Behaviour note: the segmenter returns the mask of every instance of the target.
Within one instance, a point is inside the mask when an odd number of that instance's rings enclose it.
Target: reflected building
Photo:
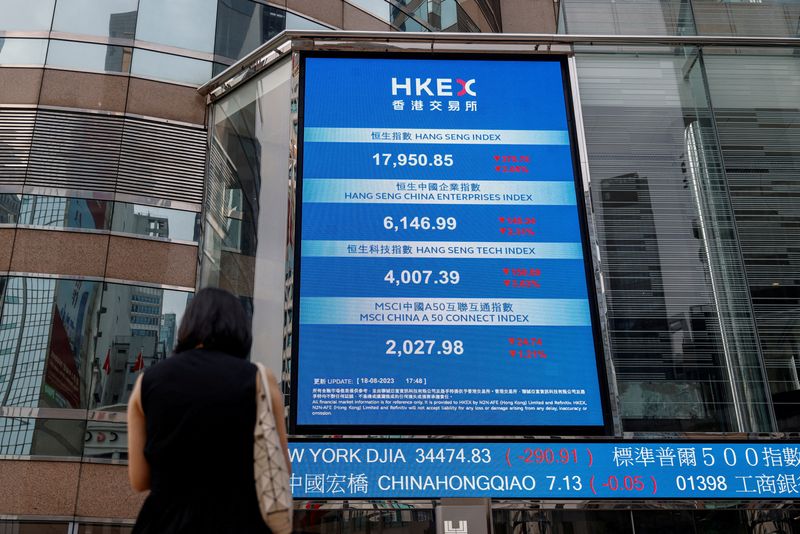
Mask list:
[[[731,427],[724,408],[730,401],[724,383],[720,330],[713,305],[691,302],[703,299],[703,293],[681,295],[669,288],[686,284],[685,277],[704,273],[703,265],[682,254],[678,269],[670,269],[670,260],[662,258],[662,253],[676,254],[670,243],[662,243],[658,236],[669,235],[657,228],[657,224],[667,224],[672,234],[680,228],[695,239],[700,239],[695,218],[669,222],[654,203],[648,178],[635,173],[600,180],[597,211],[609,313],[609,328],[612,333],[614,361],[622,409],[621,414],[626,429],[648,431],[680,428],[694,432]],[[680,245],[685,249],[689,240]]]
[[[176,317],[176,313],[164,313],[161,317],[159,336],[160,343],[162,343],[161,352],[165,357],[170,355],[174,349],[176,342],[176,334],[177,330]]]
[[[131,12],[113,13],[109,16],[109,22],[108,35],[113,38],[131,40],[135,38],[135,29],[137,17],[137,11],[129,11]],[[130,70],[132,57],[132,49],[123,47],[107,47],[105,63],[105,70],[109,72],[125,72]]]
[[[19,195],[8,194],[4,195],[0,195],[0,224],[12,224],[17,222],[20,210],[21,196]]]
[[[115,231],[133,234],[166,239],[170,237],[169,219],[167,217],[152,215],[145,205],[145,207],[127,203],[116,203],[114,210],[114,221],[113,228]]]
[[[112,211],[110,203],[100,200],[76,198],[67,198],[25,194],[21,196],[18,214],[19,224],[26,225],[59,228],[105,229],[109,227]]]
[[[37,406],[42,389],[44,372],[48,353],[51,326],[53,321],[53,303],[56,290],[56,280],[15,277],[2,279],[2,325],[0,335],[0,406]]]
[[[0,277],[0,408],[35,406],[50,408],[79,409],[101,406],[112,411],[125,409],[125,403],[139,374],[168,355],[166,347],[174,342],[177,313],[162,314],[164,291],[160,289],[118,284],[103,284],[92,281],[66,281],[43,278]],[[26,439],[18,436],[13,440],[16,454],[63,454],[68,443],[80,443],[83,424],[43,419],[31,421],[30,427],[22,425]],[[80,453],[80,445],[71,445],[74,453]],[[71,439],[59,439],[66,435]]]
[[[163,293],[161,289],[119,285],[106,290],[104,298],[104,312],[100,314],[100,334],[98,348],[104,359],[97,361],[96,369],[97,377],[94,394],[94,406],[106,409],[112,409],[116,406],[125,404],[132,390],[136,379],[144,370],[166,357],[162,342],[159,338],[162,318]]]

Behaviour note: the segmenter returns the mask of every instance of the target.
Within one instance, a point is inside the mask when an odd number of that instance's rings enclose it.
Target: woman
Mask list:
[[[136,491],[152,490],[141,509],[133,534],[211,533],[270,534],[260,514],[254,482],[253,454],[257,391],[261,389],[256,366],[246,360],[252,341],[249,321],[242,306],[234,296],[220,289],[207,288],[198,292],[187,308],[178,333],[178,343],[173,356],[146,371],[136,382],[130,399],[128,412],[129,474],[131,484]],[[269,372],[269,390],[287,465],[289,461],[282,399],[275,377]]]

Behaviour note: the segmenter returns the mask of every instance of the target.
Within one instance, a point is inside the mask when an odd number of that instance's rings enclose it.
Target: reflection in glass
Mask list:
[[[800,18],[800,3],[796,0],[760,0],[756,2],[751,0],[692,0],[692,7],[699,35],[707,35],[771,36],[780,37],[797,37],[800,33],[798,22]]]
[[[261,127],[255,124],[259,103],[256,97],[257,85],[251,83],[238,91],[239,97],[222,104],[218,111],[210,153],[210,176],[206,202],[207,230],[205,234],[206,245],[204,249],[206,256],[202,285],[221,287],[246,298],[252,297],[260,194],[263,146],[256,131]]]
[[[167,357],[172,351],[176,342],[177,329],[191,293],[154,288],[92,281],[21,277],[0,277],[0,406],[43,407],[80,409],[89,406],[112,410],[122,410],[137,376],[147,367]]]
[[[217,4],[217,0],[140,0],[138,22],[136,29],[136,39],[156,43],[205,52],[213,53]]]
[[[239,59],[285,29],[301,29],[324,30],[329,28],[279,8],[264,5],[248,0],[220,0],[218,7],[218,14],[215,45],[215,54],[226,58]],[[378,0],[383,4],[389,7],[382,0]]]
[[[18,220],[21,202],[21,195],[15,194],[0,194],[0,224],[15,224]]]
[[[287,178],[286,155],[290,150],[286,127],[290,123],[291,79],[291,62],[283,61],[237,89],[236,93],[215,103],[213,113],[207,186],[205,199],[203,243],[200,270],[200,286],[221,287],[237,295],[260,327],[254,331],[253,357],[270,367],[277,376],[288,377],[288,352],[280,350],[287,331],[285,320],[286,309],[285,293],[291,291],[291,275],[287,276],[286,245],[292,239],[287,233],[287,223],[291,208]]]
[[[420,21],[430,24],[429,14],[436,12],[436,6],[431,5],[431,2],[426,1],[420,2],[412,0],[400,0],[399,4],[404,5],[403,10],[394,6],[393,13],[393,22],[402,23],[405,18],[404,14],[408,14]]]
[[[91,406],[97,409],[113,411],[123,411],[137,376],[145,369],[166,358],[172,353],[176,342],[177,329],[190,298],[190,293],[129,285],[115,284],[106,284],[103,299],[103,308],[99,314],[98,329],[104,334],[97,341],[92,402]]]
[[[53,310],[56,288],[56,281],[52,279],[4,277],[0,279],[0,302],[2,302],[2,314],[0,318],[0,406],[38,406],[41,392],[44,385],[45,368],[49,346],[50,329],[56,315]],[[78,375],[77,363],[67,364],[62,374],[69,383],[70,401],[76,404],[80,403],[79,384],[75,384]]]
[[[787,90],[788,87],[800,87],[800,64],[794,49],[718,51],[711,49],[703,54],[732,201],[750,292],[779,431],[800,431],[800,256],[797,252],[797,244],[800,240],[800,205],[797,188],[800,157],[800,113],[797,90]]]
[[[0,455],[29,455],[31,450],[31,445],[35,423],[35,419],[25,418],[0,418]]]
[[[47,48],[47,40],[43,39],[0,38],[0,65],[24,65],[39,66],[44,65]]]
[[[55,2],[55,0],[0,0],[0,28],[4,31],[46,31],[50,30]]]
[[[19,456],[45,456],[80,457],[82,452],[86,424],[86,420],[20,418],[0,417],[0,456],[6,455]]]
[[[603,54],[586,52],[577,56],[592,182],[592,193],[609,316],[610,340],[619,390],[624,430],[633,431],[766,431],[770,426],[764,380],[760,371],[759,351],[734,234],[733,218],[700,65],[693,50],[677,50],[673,53]]]
[[[215,54],[221,56],[233,59],[239,59],[286,28],[286,11],[256,3],[249,0],[220,0],[218,7],[218,15],[215,46]]]
[[[114,204],[114,213],[111,229],[116,232],[126,233],[166,239],[170,239],[186,241],[197,241],[199,214],[192,212],[119,202]]]
[[[211,62],[199,60],[141,49],[134,49],[133,59],[131,74],[145,77],[182,82],[199,85],[209,80],[211,76]]]
[[[95,421],[91,420],[86,423],[86,433],[83,446],[83,456],[89,458],[100,458],[116,460],[127,459],[128,453],[127,425],[123,422]]]
[[[393,6],[392,5],[391,24],[401,31],[410,32],[426,32],[430,29],[415,19],[409,14],[397,7]]]
[[[51,67],[59,67],[86,71],[107,72],[128,72],[131,63],[132,49],[128,47],[110,46],[69,41],[51,40],[47,54],[47,65]]]
[[[137,0],[69,0],[57,2],[53,24],[53,31],[64,32],[134,40],[137,14]]]
[[[331,30],[331,28],[327,27],[305,18],[290,12],[286,12],[286,30]]]
[[[430,0],[420,2],[416,0],[401,0],[391,6],[391,13],[388,20],[390,23],[404,31],[426,31],[430,30],[439,31],[474,32],[480,31],[476,25],[458,4],[456,0]],[[370,3],[373,10],[377,9],[377,4],[368,0],[360,0],[359,5],[364,4],[364,9]]]
[[[623,2],[612,0],[562,0],[562,15],[560,23],[565,25],[567,33],[578,34],[643,35],[696,35],[690,0],[634,0]]]
[[[350,3],[356,6],[378,18],[387,22],[390,22],[390,5],[388,1],[384,0],[350,0]]]
[[[103,230],[109,229],[112,212],[112,203],[107,201],[91,199],[27,195],[23,195],[19,212],[19,224],[57,228],[65,228]]]

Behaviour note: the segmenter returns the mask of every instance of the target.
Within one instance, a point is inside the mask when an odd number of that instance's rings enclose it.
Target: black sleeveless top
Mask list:
[[[196,349],[175,355],[147,370],[144,375],[141,392],[147,434],[144,454],[151,469],[151,492],[140,511],[133,534],[209,533],[270,534],[261,517],[256,496],[253,467],[253,436],[256,414],[256,366],[242,359],[212,350]]]

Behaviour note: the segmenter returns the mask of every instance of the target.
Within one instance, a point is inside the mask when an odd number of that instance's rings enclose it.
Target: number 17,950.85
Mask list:
[[[423,154],[406,154],[376,153],[372,156],[376,166],[393,167],[391,168],[408,166],[413,167],[418,166],[423,167],[427,166],[436,167],[449,167],[453,165],[453,156],[450,154],[435,154],[431,155]]]

